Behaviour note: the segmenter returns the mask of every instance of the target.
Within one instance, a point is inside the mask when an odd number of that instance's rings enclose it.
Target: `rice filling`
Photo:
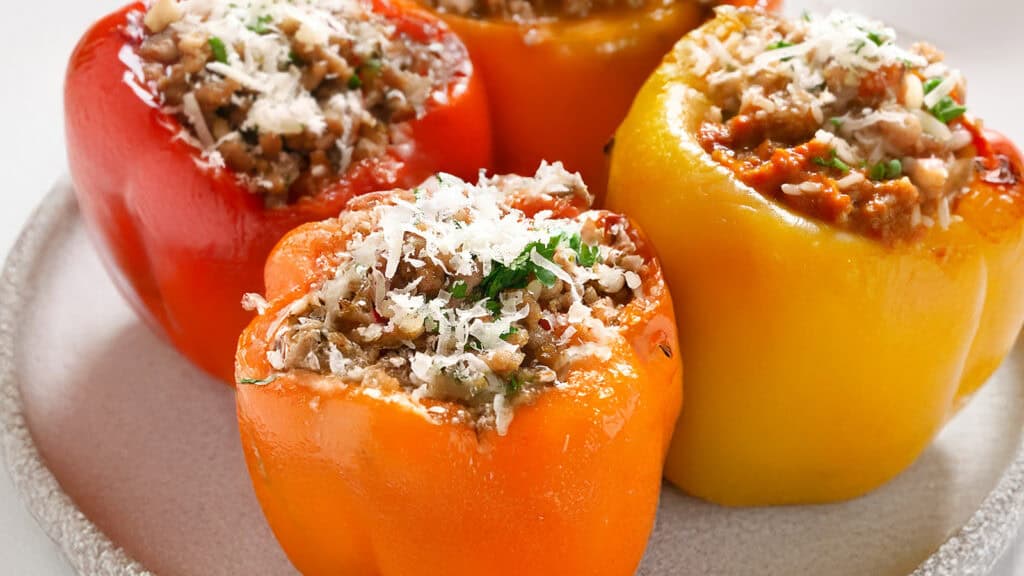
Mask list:
[[[341,218],[344,229],[352,234],[333,277],[284,312],[267,359],[277,371],[304,370],[337,377],[343,383],[405,390],[414,399],[431,399],[452,404],[466,421],[507,431],[515,406],[528,402],[549,387],[564,385],[567,371],[581,358],[611,356],[609,341],[618,332],[620,309],[645,290],[641,279],[650,263],[640,256],[627,220],[605,212],[588,212],[574,218],[557,218],[543,211],[530,218],[515,205],[525,197],[590,196],[579,175],[567,173],[559,164],[543,164],[533,178],[513,176],[482,178],[475,186],[444,174],[369,211],[346,212]]]

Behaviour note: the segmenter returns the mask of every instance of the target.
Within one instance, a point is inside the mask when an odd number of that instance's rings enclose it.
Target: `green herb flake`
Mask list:
[[[269,384],[275,381],[278,377],[278,375],[272,375],[268,377],[263,379],[243,378],[238,381],[238,385],[250,385],[261,386]]]
[[[937,88],[943,81],[943,79],[936,77],[937,78],[932,78],[926,81],[923,85],[924,94],[928,94]]]
[[[794,44],[785,40],[780,40],[767,46],[767,50],[775,50],[793,46]]]
[[[500,316],[502,309],[502,305],[499,299],[491,298],[486,301],[484,305],[487,310],[495,317]]]
[[[514,334],[518,333],[519,329],[514,325],[510,325],[508,329],[500,335],[501,340],[506,340]]]
[[[844,121],[842,118],[837,117],[833,117],[831,118],[830,119],[830,123],[837,128],[839,128],[843,125]]]
[[[893,159],[886,162],[880,162],[872,166],[869,171],[869,178],[876,181],[881,181],[897,179],[901,177],[903,172],[902,162],[898,159]]]
[[[455,282],[451,287],[451,294],[454,298],[461,299],[465,298],[468,292],[468,288],[465,282],[460,280]]]
[[[256,33],[261,35],[269,33],[271,30],[268,24],[270,24],[272,20],[272,16],[268,14],[267,15],[259,16],[253,24],[247,26],[248,29]]]
[[[523,383],[519,378],[517,374],[512,374],[506,382],[505,389],[506,396],[510,397],[516,395],[522,391]]]
[[[963,115],[967,111],[966,107],[959,104],[949,96],[943,98],[930,109],[931,114],[942,122],[947,124]]]
[[[594,245],[586,245],[582,243],[579,233],[575,233],[570,237],[569,242],[570,248],[576,253],[577,259],[577,263],[584,268],[592,268],[596,263],[598,259],[600,251],[598,246]]]
[[[352,90],[355,90],[361,88],[363,84],[361,79],[358,74],[354,74],[347,80],[347,87]]]
[[[876,46],[881,46],[886,43],[886,39],[882,37],[879,33],[873,32],[868,32],[867,35],[868,39],[872,41]]]
[[[849,172],[850,168],[847,164],[837,157],[836,151],[832,149],[829,158],[816,157],[812,159],[815,164],[840,171],[844,173]]]
[[[216,61],[222,63],[227,63],[228,59],[227,50],[225,44],[219,37],[212,36],[208,39],[208,43],[212,51],[212,53]]]
[[[525,288],[529,282],[531,275],[548,287],[555,284],[557,277],[549,271],[533,263],[530,256],[534,250],[542,257],[549,261],[553,260],[555,252],[559,245],[566,240],[566,236],[561,233],[551,237],[547,242],[533,242],[524,247],[523,251],[510,264],[506,265],[500,262],[493,262],[490,273],[480,282],[480,290],[485,297],[494,298],[504,290]]]

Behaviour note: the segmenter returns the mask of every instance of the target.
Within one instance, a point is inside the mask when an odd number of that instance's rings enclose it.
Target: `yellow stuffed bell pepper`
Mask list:
[[[865,494],[906,469],[963,403],[990,376],[1013,345],[1024,318],[1024,212],[1020,154],[1005,139],[985,130],[966,112],[964,81],[930,45],[900,48],[890,27],[843,12],[791,21],[749,11],[720,9],[716,18],[681,41],[643,88],[615,139],[607,206],[635,218],[659,247],[680,320],[680,344],[687,366],[687,400],[665,468],[669,480],[693,495],[730,506],[831,502]]]

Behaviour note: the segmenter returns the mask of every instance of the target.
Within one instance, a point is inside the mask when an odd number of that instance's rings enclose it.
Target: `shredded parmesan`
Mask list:
[[[618,332],[618,308],[643,290],[644,259],[635,253],[636,247],[625,221],[605,224],[595,212],[572,218],[557,218],[548,210],[529,216],[515,206],[521,200],[570,196],[591,201],[579,175],[566,172],[560,164],[543,164],[533,177],[506,176],[480,179],[474,186],[450,175],[432,177],[413,190],[361,210],[346,212],[340,217],[343,228],[355,231],[341,253],[342,261],[331,278],[289,309],[280,329],[275,329],[268,359],[276,366],[327,372],[344,382],[369,386],[385,373],[399,382],[414,399],[459,402],[473,417],[505,434],[513,418],[514,406],[531,398],[545,387],[559,385],[566,371],[582,358],[607,359]],[[247,306],[266,309],[257,297],[246,297]]]

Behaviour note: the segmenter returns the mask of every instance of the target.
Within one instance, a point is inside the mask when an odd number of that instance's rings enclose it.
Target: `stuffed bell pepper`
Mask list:
[[[580,171],[601,201],[607,179],[607,160],[604,149],[642,84],[678,39],[706,19],[714,2],[694,0],[501,0],[419,0],[437,11],[465,42],[488,87],[495,135],[496,168],[503,172],[529,173],[543,160],[562,160],[568,169]],[[775,8],[779,0],[733,0],[724,3]]]
[[[1014,343],[1024,318],[1024,196],[1021,156],[1003,137],[985,129],[967,108],[965,78],[931,45],[900,46],[893,30],[880,23],[843,12],[791,21],[748,10],[719,9],[717,18],[682,40],[641,92],[617,137],[612,160],[609,206],[635,218],[657,245],[673,247],[662,259],[681,321],[680,343],[688,366],[686,403],[666,466],[668,478],[690,493],[722,504],[749,505],[824,502],[854,497],[881,485],[911,464],[950,417],[995,370]]]
[[[485,96],[463,45],[438,18],[400,0],[315,0],[305,1],[153,0],[148,5],[133,4],[99,21],[84,37],[70,60],[65,91],[66,131],[71,172],[82,212],[110,272],[137,311],[189,358],[209,372],[231,382],[236,338],[250,317],[236,305],[244,293],[262,290],[261,273],[267,254],[280,237],[299,224],[335,216],[352,195],[418,182],[439,169],[469,176],[490,163],[490,130]]]
[[[556,165],[543,165],[534,177],[500,176],[471,185],[449,175],[434,177],[412,190],[367,195],[354,200],[339,218],[303,226],[288,234],[271,254],[266,267],[267,295],[248,298],[261,312],[239,339],[237,407],[242,441],[254,487],[270,525],[294,565],[306,575],[344,574],[350,576],[572,574],[632,576],[643,554],[659,499],[663,459],[681,402],[681,370],[671,301],[651,246],[627,218],[603,211],[580,211],[590,199],[581,179]]]

